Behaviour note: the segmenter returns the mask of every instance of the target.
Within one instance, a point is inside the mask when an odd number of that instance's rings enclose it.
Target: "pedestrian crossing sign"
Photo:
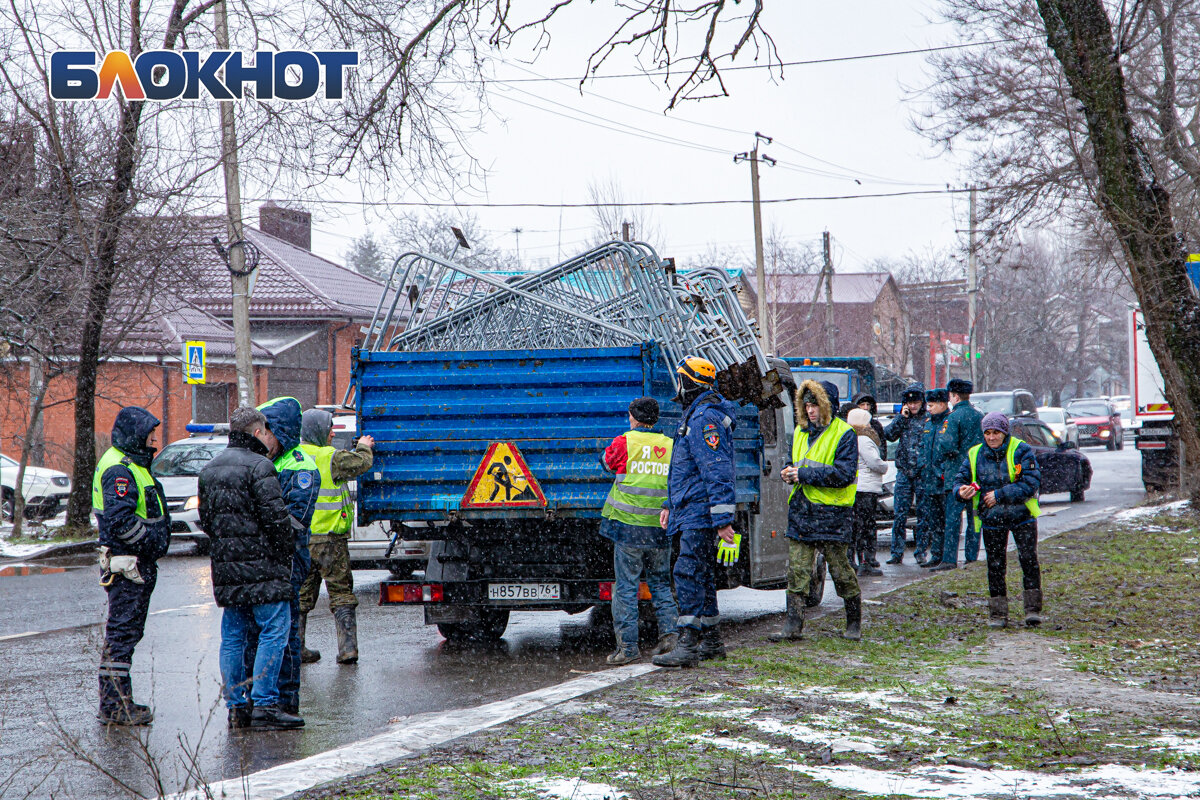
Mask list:
[[[202,341],[186,341],[184,348],[184,368],[187,384],[204,384],[206,380],[206,343]]]
[[[546,507],[547,501],[537,481],[514,442],[492,442],[486,452],[470,483],[461,503],[461,508],[497,508]]]

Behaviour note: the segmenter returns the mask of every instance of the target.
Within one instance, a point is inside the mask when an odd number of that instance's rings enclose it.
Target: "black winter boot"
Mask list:
[[[700,660],[721,659],[726,658],[726,650],[724,646],[718,624],[702,629],[699,651]]]
[[[655,656],[651,661],[654,665],[666,667],[694,667],[700,662],[700,636],[697,629],[689,627],[681,627],[679,631],[679,638],[674,648],[668,653]]]
[[[306,635],[307,613],[303,613],[300,618],[299,631],[301,650],[301,663],[313,663],[319,661],[321,657],[320,651],[308,649],[306,646]]]
[[[861,595],[856,595],[855,597],[844,599],[847,624],[845,632],[843,634],[843,638],[854,641],[859,641],[861,638]]]
[[[342,664],[352,664],[357,662],[359,655],[357,646],[356,627],[356,608],[352,606],[339,606],[333,610],[337,631],[338,648],[337,663]]]
[[[786,608],[787,616],[781,632],[769,634],[768,639],[773,642],[786,641],[795,641],[803,639],[804,611],[804,597],[798,593],[786,592]]]
[[[1039,626],[1042,622],[1042,592],[1039,588],[1035,590],[1024,590],[1024,596],[1025,624],[1029,627],[1034,627]]]
[[[989,627],[998,629],[1007,627],[1008,623],[1008,600],[1007,596],[989,597],[989,618],[988,623]]]
[[[304,720],[299,716],[285,712],[278,707],[255,707],[251,713],[250,729],[281,730],[296,729],[304,726]]]

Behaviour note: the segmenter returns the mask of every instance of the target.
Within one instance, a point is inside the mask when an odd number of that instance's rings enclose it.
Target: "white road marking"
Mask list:
[[[173,795],[165,800],[207,800],[212,797],[227,800],[277,800],[316,786],[369,771],[455,739],[489,728],[660,669],[649,664],[636,664],[601,671],[501,701],[467,709],[456,709],[404,718],[384,733],[291,763],[281,765],[245,776],[214,783],[199,789]]]
[[[39,631],[26,631],[26,632],[1,636],[0,637],[0,641],[10,640],[28,637],[38,635]]]
[[[214,605],[214,603],[198,603],[170,609],[164,609],[152,612],[147,615],[150,616],[170,613],[201,608],[206,608]]]

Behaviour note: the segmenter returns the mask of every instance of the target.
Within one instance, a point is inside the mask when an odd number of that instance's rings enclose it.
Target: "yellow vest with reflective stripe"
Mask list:
[[[330,446],[321,447],[307,442],[299,444],[300,449],[313,458],[320,475],[320,490],[311,524],[312,535],[346,535],[350,533],[353,521],[353,509],[347,484],[337,484],[332,480],[331,462],[337,448]]]
[[[812,466],[832,466],[835,460],[837,445],[847,431],[854,432],[850,425],[840,418],[835,417],[810,446],[807,429],[797,428],[794,434],[792,455],[793,465],[797,467]],[[794,486],[789,494],[789,503],[797,488],[802,488],[805,497],[814,504],[844,507],[853,506],[856,493],[856,485],[852,482],[849,486],[841,488],[816,487],[805,484]]]
[[[1016,481],[1015,451],[1018,445],[1024,441],[1010,436],[1006,453],[1006,457],[1009,479],[1011,483]],[[968,453],[972,483],[977,483],[977,460],[983,444],[972,446]],[[971,498],[974,510],[975,530],[980,531],[982,527],[982,521],[978,511],[980,500],[980,493],[978,492]],[[1032,497],[1024,501],[1025,506],[1033,518],[1040,516],[1040,506],[1036,497]]]
[[[133,462],[121,451],[111,446],[98,462],[94,472],[92,496],[93,509],[98,515],[104,512],[104,504],[102,484],[102,476],[108,469],[119,464],[126,467],[133,475],[137,488],[137,501],[136,516],[147,520],[147,492],[156,492],[154,480],[149,470]],[[160,507],[160,520],[162,510],[161,501],[156,504]]]
[[[667,496],[668,475],[673,443],[672,439],[662,434],[642,429],[634,429],[625,434],[627,453],[626,472],[617,475],[602,510],[602,516],[635,526],[658,528],[661,508]]]

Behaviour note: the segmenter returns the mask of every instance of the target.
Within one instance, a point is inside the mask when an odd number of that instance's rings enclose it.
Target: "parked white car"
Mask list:
[[[1079,432],[1073,418],[1066,409],[1059,407],[1038,407],[1038,418],[1048,426],[1060,442],[1071,442],[1079,447]]]
[[[54,517],[65,505],[71,489],[70,477],[65,473],[51,469],[27,465],[22,483],[26,518],[37,520]],[[16,500],[15,489],[20,462],[0,453],[0,515],[5,523],[13,519]]]
[[[201,552],[206,552],[209,544],[207,536],[199,526],[197,484],[199,472],[214,456],[226,447],[228,440],[228,424],[188,424],[192,436],[170,443],[154,459],[150,469],[163,485],[172,519],[172,540],[194,541]],[[354,525],[348,542],[352,569],[386,569],[401,577],[408,577],[415,571],[424,569],[429,550],[428,542],[399,540],[393,545],[391,532],[380,522],[363,525]],[[355,416],[338,414],[333,421],[333,446],[340,448],[351,447],[357,439]],[[348,483],[353,499],[356,495],[356,481]]]

